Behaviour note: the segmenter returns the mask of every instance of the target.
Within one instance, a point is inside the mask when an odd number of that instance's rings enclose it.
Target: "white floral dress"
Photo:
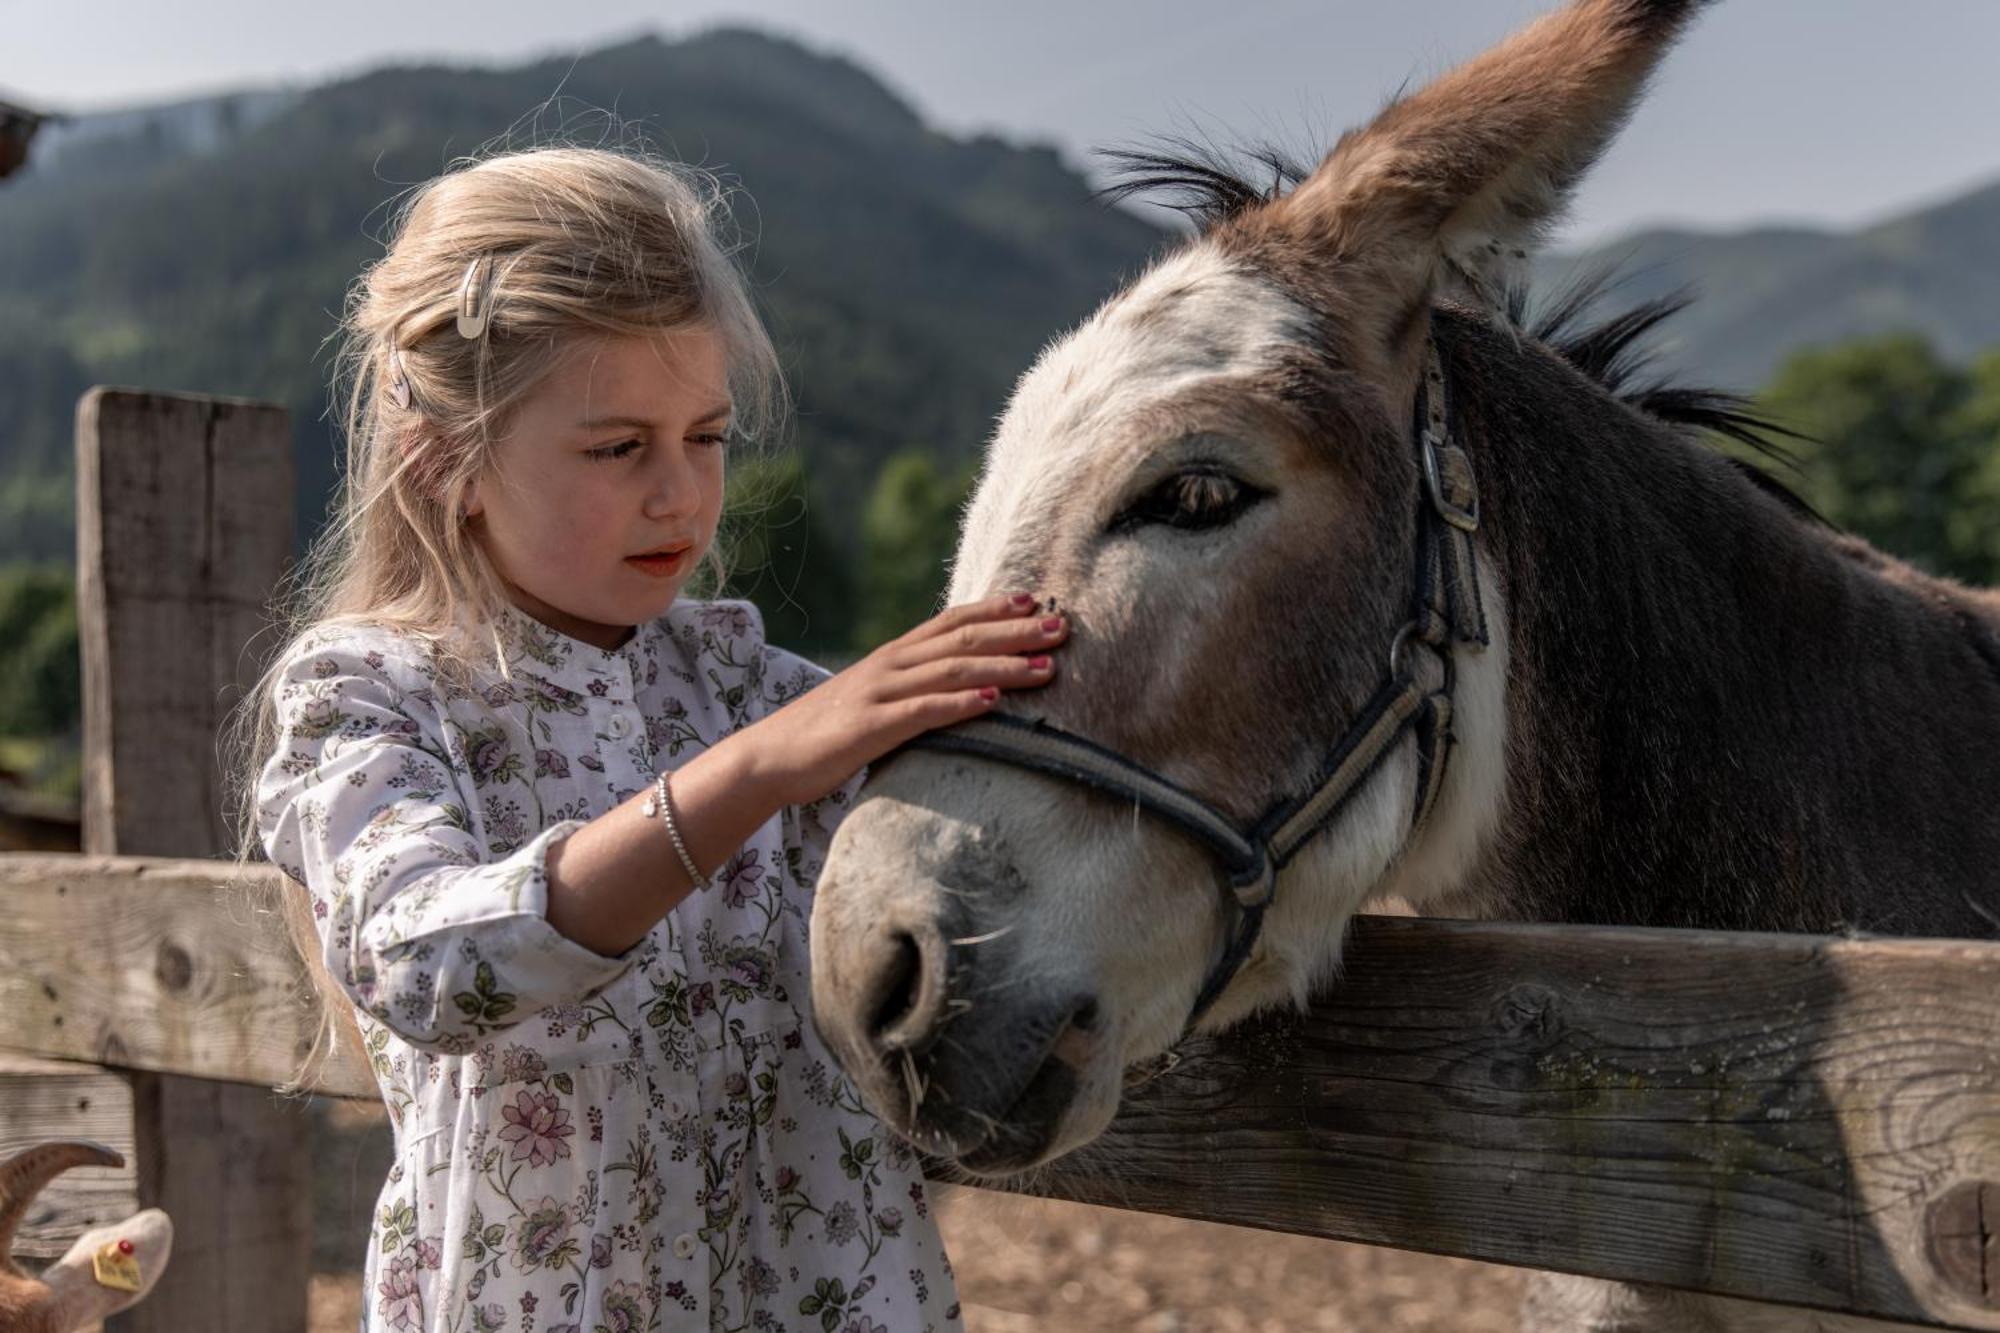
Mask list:
[[[960,1328],[958,1302],[917,1163],[905,1145],[863,1109],[807,1022],[809,898],[834,824],[859,783],[771,819],[718,871],[623,957],[600,957],[547,924],[545,858],[550,845],[728,734],[817,684],[822,670],[764,642],[761,620],[747,603],[681,603],[608,653],[510,612],[501,625],[510,671],[454,686],[414,640],[380,629],[309,637],[285,662],[277,698],[282,733],[259,786],[259,825],[271,860],[309,888],[330,971],[352,998],[395,1130],[396,1159],[380,1197],[365,1278],[364,1330],[638,1333],[642,1330],[797,1330],[801,1333],[913,1333]]]

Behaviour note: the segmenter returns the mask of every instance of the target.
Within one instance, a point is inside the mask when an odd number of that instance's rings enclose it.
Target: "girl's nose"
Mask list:
[[[643,504],[644,516],[654,520],[670,520],[689,516],[699,509],[701,502],[700,480],[683,447],[660,450],[663,462],[649,473],[649,484]]]

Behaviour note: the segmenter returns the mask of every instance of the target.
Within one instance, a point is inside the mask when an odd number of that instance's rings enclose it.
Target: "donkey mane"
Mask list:
[[[1657,329],[1691,304],[1695,293],[1689,287],[1606,314],[1598,313],[1623,279],[1614,265],[1585,270],[1544,298],[1524,281],[1508,285],[1494,314],[1509,327],[1535,341],[1630,408],[1702,438],[1721,437],[1746,448],[1768,463],[1795,469],[1796,460],[1783,441],[1807,438],[1758,412],[1747,396],[1717,388],[1676,383],[1655,371],[1655,349],[1647,342]],[[1309,176],[1312,170],[1276,146],[1256,143],[1230,154],[1190,139],[1168,136],[1158,149],[1108,149],[1097,153],[1113,165],[1115,178],[1098,193],[1109,202],[1141,197],[1185,216],[1203,233],[1282,196]],[[1724,452],[1723,457],[1748,480],[1801,520],[1822,526],[1831,526],[1781,478],[1749,459]],[[1257,185],[1249,173],[1253,166],[1266,184]]]

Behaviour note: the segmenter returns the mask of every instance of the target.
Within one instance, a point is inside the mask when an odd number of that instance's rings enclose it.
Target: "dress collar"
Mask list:
[[[531,676],[574,693],[629,700],[634,689],[653,677],[658,647],[667,634],[666,616],[637,626],[620,647],[607,651],[558,631],[511,605],[501,609],[496,626],[510,672]]]

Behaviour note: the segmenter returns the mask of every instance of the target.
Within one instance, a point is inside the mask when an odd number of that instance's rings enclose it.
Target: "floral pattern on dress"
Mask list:
[[[547,925],[547,848],[722,738],[812,688],[826,673],[764,641],[761,619],[747,602],[680,603],[614,651],[599,650],[510,611],[500,623],[505,669],[457,680],[417,641],[380,628],[326,629],[300,641],[281,670],[277,699],[281,735],[259,783],[259,826],[271,860],[308,888],[328,970],[352,998],[396,1134],[396,1158],[379,1198],[367,1263],[363,1329],[452,1333],[617,1333],[689,1329],[765,1333],[927,1333],[960,1328],[952,1278],[911,1149],[864,1110],[809,1023],[807,920],[831,830],[854,797],[859,777],[816,804],[782,811],[624,956],[600,957]]]

